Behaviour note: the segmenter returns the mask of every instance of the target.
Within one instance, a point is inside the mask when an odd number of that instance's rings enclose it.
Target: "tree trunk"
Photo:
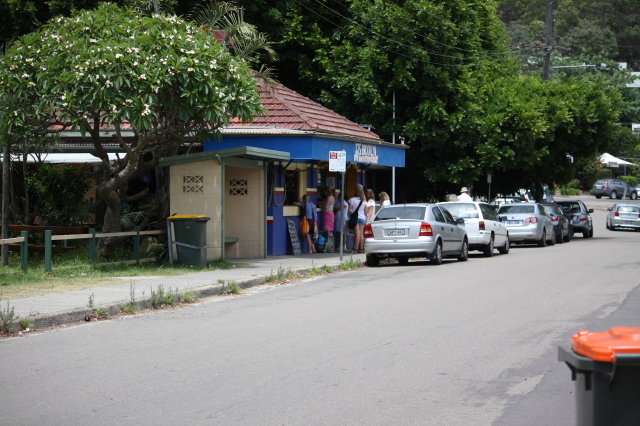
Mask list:
[[[107,191],[98,193],[99,197],[106,203],[107,207],[104,218],[102,229],[102,233],[113,233],[121,231],[120,212],[121,205],[119,195],[114,191]],[[122,238],[112,237],[108,237],[99,239],[98,252],[102,257],[107,257],[111,251],[121,243]]]

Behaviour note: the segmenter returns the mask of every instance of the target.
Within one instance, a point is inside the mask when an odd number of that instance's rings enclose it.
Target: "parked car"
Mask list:
[[[501,221],[495,210],[491,206],[486,203],[480,202],[444,202],[437,204],[444,207],[452,214],[454,219],[464,219],[464,225],[469,242],[469,250],[478,250],[483,252],[484,256],[489,257],[493,256],[494,248],[497,248],[501,254],[508,254],[510,246],[509,236],[506,227]]]
[[[541,248],[548,244],[552,245],[556,243],[556,237],[551,220],[544,207],[538,203],[522,203],[520,204],[506,204],[500,207],[498,214],[508,229],[510,241],[518,243],[537,243]]]
[[[637,199],[637,192],[636,188],[632,187],[626,182],[620,179],[598,179],[593,186],[593,193],[598,200],[603,196],[607,196],[613,199],[621,199],[626,193],[626,197],[632,200]]]
[[[420,204],[407,204],[390,206],[378,211],[372,223],[365,226],[364,233],[364,242],[366,254],[366,261],[368,266],[378,266],[380,259],[389,258],[396,258],[400,264],[407,264],[410,258],[427,257],[432,265],[440,265],[445,257],[453,257],[465,262],[468,258],[469,244],[467,234],[463,226],[464,219],[454,220],[452,215],[444,208],[433,204],[424,203]]]
[[[632,229],[640,231],[640,206],[628,203],[617,203],[611,208],[607,209],[609,212],[606,219],[606,228],[613,231],[620,229]]]
[[[554,231],[556,234],[556,242],[560,244],[566,242],[570,242],[573,232],[573,227],[571,222],[567,218],[559,205],[554,202],[543,202],[542,204],[549,216],[554,227]]]
[[[588,209],[582,201],[578,200],[574,200],[570,201],[558,201],[556,202],[561,208],[565,215],[572,214],[573,216],[573,232],[582,232],[584,238],[589,238],[593,237],[593,225],[590,213],[594,213],[594,209]]]

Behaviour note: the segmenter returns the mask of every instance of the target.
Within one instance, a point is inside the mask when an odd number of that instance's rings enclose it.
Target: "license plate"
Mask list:
[[[520,221],[510,220],[506,221],[506,224],[509,225],[516,225],[520,224]]]
[[[401,230],[389,230],[387,231],[387,235],[392,236],[401,236],[405,235],[405,230],[403,229],[399,229]]]
[[[628,225],[632,225],[635,223],[632,221],[623,221],[623,224]]]

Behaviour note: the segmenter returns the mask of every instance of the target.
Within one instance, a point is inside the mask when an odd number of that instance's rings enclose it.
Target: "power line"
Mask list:
[[[425,39],[444,46],[463,51],[471,53],[477,53],[477,52],[465,49],[445,43],[441,42],[437,40],[426,36],[402,26],[395,21],[390,19],[374,10],[370,10],[375,14],[385,20],[403,28],[410,33],[421,37]],[[498,52],[496,53],[488,53],[483,56],[491,56],[509,54],[512,52]],[[333,1],[339,4],[346,9],[349,9],[349,7],[337,0]],[[445,21],[438,17],[435,18]],[[481,39],[480,39],[482,41],[486,41]],[[426,14],[427,13],[425,9]]]
[[[382,49],[395,54],[401,56],[421,62],[428,64],[455,67],[460,67],[472,65],[477,65],[475,64],[448,64],[435,62],[404,54],[383,46],[377,46]],[[298,4],[336,27],[348,32],[349,30],[325,17],[320,14],[297,0],[293,0]],[[509,60],[512,58],[510,57],[503,58],[491,61],[486,61],[479,64],[496,63],[505,60]],[[370,41],[362,37],[356,35],[355,37],[364,41],[367,42]],[[418,49],[424,53],[429,53],[422,50]],[[396,41],[389,39],[391,41],[397,43]],[[457,59],[457,57],[452,57]]]

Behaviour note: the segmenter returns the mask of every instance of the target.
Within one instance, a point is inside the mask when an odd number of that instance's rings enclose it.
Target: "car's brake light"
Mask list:
[[[607,188],[610,186],[608,184],[603,184],[605,185],[602,187]]]
[[[485,223],[484,221],[480,221],[479,224],[479,230],[485,230]]]
[[[364,229],[364,238],[371,238],[373,237],[373,233],[371,224],[367,224]]]
[[[557,222],[559,221],[559,217],[555,216],[557,217],[550,217],[552,222]]]
[[[419,236],[433,236],[433,232],[431,227],[430,224],[423,222],[422,222],[420,227],[420,231]]]
[[[586,221],[586,217],[585,213],[581,213],[580,217],[580,221]]]
[[[614,216],[619,216],[619,212],[617,211],[615,211],[614,214]]]
[[[524,220],[524,223],[538,223],[538,219],[535,217],[529,217]]]

